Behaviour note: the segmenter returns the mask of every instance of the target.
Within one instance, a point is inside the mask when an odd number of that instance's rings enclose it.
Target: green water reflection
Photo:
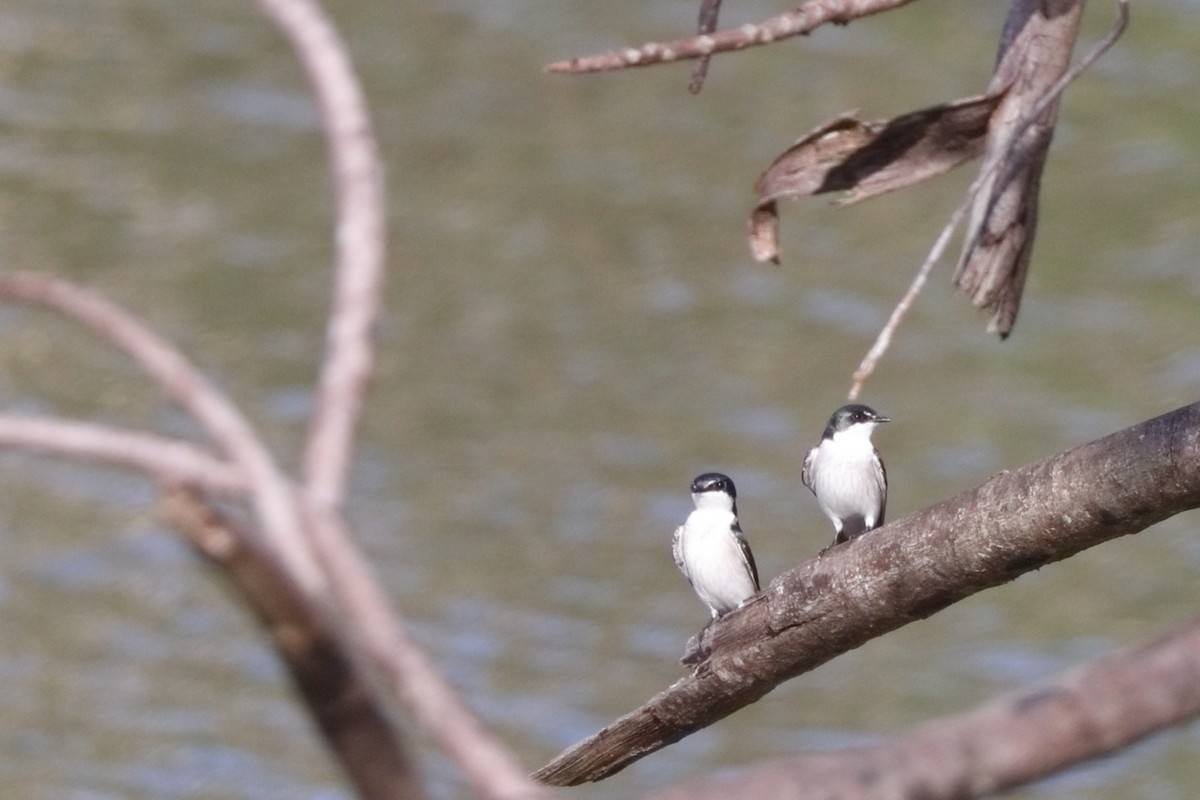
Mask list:
[[[798,480],[802,454],[845,393],[853,370],[970,178],[965,174],[845,211],[819,200],[783,206],[784,267],[753,266],[743,237],[753,179],[778,150],[825,118],[853,107],[874,118],[977,91],[985,82],[1002,9],[941,2],[715,62],[704,93],[688,96],[685,66],[571,80],[539,73],[552,58],[677,32],[694,24],[689,4],[501,3],[382,4],[350,1],[335,10],[368,88],[388,166],[394,245],[381,359],[354,484],[353,521],[387,585],[439,662],[531,768],[674,681],[680,648],[706,615],[668,559],[669,533],[688,511],[687,483],[698,472],[718,468],[738,480],[743,521],[766,581],[826,543],[828,527]],[[322,144],[298,67],[249,2],[12,0],[0,15],[0,244],[4,268],[48,269],[90,283],[139,312],[188,351],[239,400],[290,464],[299,449],[329,283],[330,207]],[[1012,467],[1195,400],[1200,396],[1200,274],[1194,268],[1200,115],[1191,97],[1200,69],[1194,4],[1138,8],[1127,38],[1068,95],[1047,176],[1041,232],[1019,327],[1007,344],[986,337],[981,319],[936,275],[865,395],[897,421],[877,436],[893,477],[889,514],[899,516]],[[5,454],[0,457],[0,631],[7,698],[0,719],[3,785],[13,797],[346,797],[254,629],[152,515],[153,491],[137,479]],[[612,798],[765,756],[876,739],[1146,636],[1192,613],[1199,556],[1192,514],[1017,581],[862,647],[712,728],[579,795]],[[0,405],[190,432],[125,360],[60,320],[2,309],[0,321]],[[1046,786],[1056,798],[1192,797],[1200,792],[1193,727]],[[444,797],[460,791],[444,763],[430,767]],[[1110,22],[1100,7],[1089,10],[1088,37],[1096,39]],[[725,12],[731,23],[773,13],[756,4]]]

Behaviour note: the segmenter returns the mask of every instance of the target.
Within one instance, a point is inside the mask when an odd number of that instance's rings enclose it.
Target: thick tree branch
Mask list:
[[[1113,538],[1139,531],[1174,514],[1200,506],[1200,407],[1198,403],[1025,467],[996,475],[980,487],[920,511],[780,575],[756,601],[712,624],[694,671],[644,705],[571,748],[534,774],[541,781],[565,785],[597,780],[761,698],[774,687],[888,631],[930,615],[963,598]]]
[[[218,460],[190,443],[165,437],[96,424],[35,415],[0,413],[0,447],[15,447],[51,455],[96,461],[141,472],[156,480],[187,482],[211,492],[225,494],[247,494],[249,486],[245,476],[236,468]]]
[[[547,72],[579,73],[603,71],[673,62],[680,60],[708,57],[715,53],[735,51],[809,33],[824,24],[847,24],[855,19],[891,10],[907,4],[914,0],[810,0],[799,8],[754,25],[749,24],[733,29],[661,43],[647,43],[638,48],[629,48],[555,62],[544,67]]]
[[[961,800],[989,795],[1043,778],[1069,766],[1113,752],[1147,736],[1200,715],[1200,618],[1148,644],[1109,655],[1041,683],[1027,687],[966,713],[931,722],[898,739],[875,746],[771,761],[732,774],[690,782],[653,796],[653,800],[723,800],[731,796],[793,800]]]
[[[178,486],[166,492],[164,509],[168,521],[190,541],[197,551],[224,571],[271,638],[323,735],[363,800],[418,800],[425,796],[399,731],[374,701],[369,678],[349,655],[328,612],[302,593],[270,553],[254,544],[256,537],[232,517],[217,510],[196,491]]]
[[[333,304],[326,331],[326,350],[305,454],[304,485],[313,503],[335,510],[343,503],[357,428],[374,359],[374,337],[381,301],[385,253],[385,206],[382,170],[365,98],[341,39],[320,6],[312,0],[259,0],[260,5],[288,38],[308,74],[322,113],[337,202],[337,258]]]

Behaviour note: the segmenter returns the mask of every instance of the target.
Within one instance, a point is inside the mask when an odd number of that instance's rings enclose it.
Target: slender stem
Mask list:
[[[208,491],[223,494],[247,494],[249,483],[239,469],[217,459],[188,442],[155,435],[97,424],[37,415],[0,413],[0,446],[8,446],[55,455],[102,462],[143,472],[153,479],[191,484]]]
[[[825,24],[846,24],[855,19],[891,10],[907,4],[914,0],[809,0],[799,8],[757,23],[672,41],[647,43],[637,48],[627,48],[555,62],[543,68],[548,72],[579,73],[612,70],[674,62],[679,60],[705,58],[715,53],[735,51],[754,46],[770,44],[783,39],[806,34]]]
[[[312,0],[258,0],[260,5],[288,39],[305,68],[321,109],[337,199],[335,291],[326,333],[326,347],[304,459],[304,486],[311,502],[322,508],[338,509],[344,503],[356,433],[375,356],[374,333],[380,310],[384,273],[386,228],[383,172],[364,94],[341,38],[320,5]]]

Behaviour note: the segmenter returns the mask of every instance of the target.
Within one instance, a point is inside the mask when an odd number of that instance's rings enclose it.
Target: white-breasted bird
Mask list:
[[[837,409],[831,416],[820,443],[809,451],[803,463],[802,481],[814,494],[823,513],[832,521],[835,528],[835,545],[884,525],[887,494],[887,479],[886,468],[871,440],[871,434],[878,424],[891,421],[866,405],[852,404]]]
[[[719,473],[705,473],[692,480],[691,491],[695,507],[684,523],[675,530],[672,541],[672,553],[675,564],[689,581],[699,598],[709,607],[713,620],[737,608],[759,592],[759,580],[756,565],[748,543],[741,529],[737,516],[735,485],[729,477]]]

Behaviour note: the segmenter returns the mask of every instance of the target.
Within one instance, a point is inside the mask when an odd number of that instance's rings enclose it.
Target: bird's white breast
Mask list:
[[[877,511],[882,501],[883,486],[881,473],[876,468],[877,454],[871,442],[869,426],[855,426],[822,441],[813,457],[813,467],[810,474],[814,490],[824,513],[845,517],[864,513],[864,504]]]
[[[735,608],[755,593],[754,583],[732,528],[737,518],[729,511],[717,508],[699,508],[691,513],[683,527],[680,544],[684,570],[701,600],[721,615]]]

